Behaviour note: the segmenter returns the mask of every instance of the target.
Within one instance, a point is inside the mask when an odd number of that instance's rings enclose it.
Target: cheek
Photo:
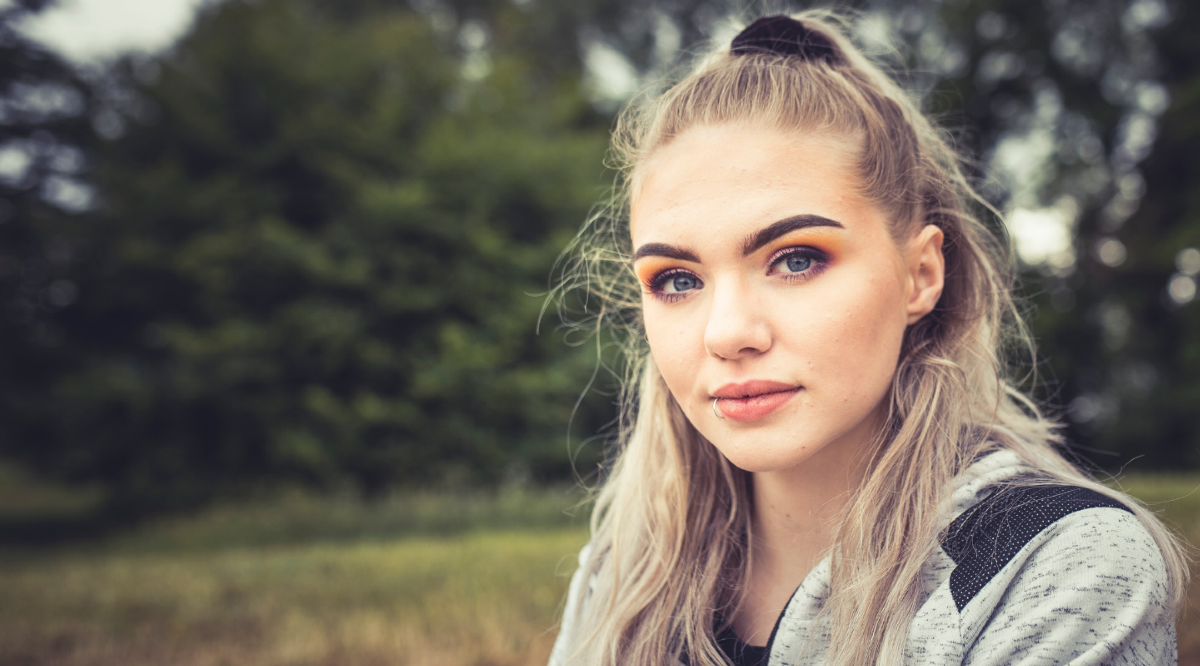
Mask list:
[[[705,355],[703,338],[704,321],[695,321],[694,313],[664,308],[659,303],[643,302],[643,319],[649,348],[653,359],[669,389],[681,404],[687,401],[679,399],[687,394],[696,381],[701,361]]]
[[[894,372],[907,323],[902,305],[903,291],[901,282],[895,276],[863,273],[855,279],[838,281],[836,287],[816,293],[806,308],[793,310],[788,327],[797,332],[793,337],[796,354],[807,361],[808,369],[816,375],[813,389],[824,392],[841,403],[868,403],[871,408],[889,385]]]

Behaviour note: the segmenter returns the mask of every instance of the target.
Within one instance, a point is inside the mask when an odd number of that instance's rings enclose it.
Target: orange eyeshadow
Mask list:
[[[651,279],[664,270],[682,266],[693,262],[684,261],[663,257],[648,257],[638,261],[635,268],[635,273],[640,281],[644,284],[648,283]]]
[[[758,251],[768,257],[783,248],[799,245],[812,246],[831,255],[837,255],[842,253],[848,241],[847,232],[843,229],[828,227],[811,227],[791,232],[771,242]]]

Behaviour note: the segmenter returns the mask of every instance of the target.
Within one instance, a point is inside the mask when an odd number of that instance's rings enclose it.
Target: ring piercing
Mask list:
[[[725,420],[725,418],[717,408],[717,402],[720,398],[714,398],[712,404],[712,408],[715,415],[721,420]]]

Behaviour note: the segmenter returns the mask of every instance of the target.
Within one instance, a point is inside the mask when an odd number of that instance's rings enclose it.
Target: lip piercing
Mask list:
[[[712,404],[712,408],[715,415],[721,420],[725,420],[725,418],[717,408],[717,402],[720,398],[714,398]]]

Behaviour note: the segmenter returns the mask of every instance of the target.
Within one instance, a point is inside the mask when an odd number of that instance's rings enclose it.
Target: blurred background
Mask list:
[[[692,0],[0,0],[0,664],[544,664],[575,552],[586,539],[586,485],[594,483],[611,433],[615,385],[605,341],[570,332],[552,309],[539,320],[557,256],[614,180],[604,163],[608,132],[621,103],[712,43],[729,42],[741,19],[809,5]],[[1200,8],[1178,0],[876,0],[843,4],[863,12],[855,35],[873,53],[908,72],[905,81],[969,156],[984,196],[1003,210],[1021,262],[1023,301],[1041,349],[1030,388],[1066,426],[1072,456],[1156,506],[1186,536],[1200,531],[1200,303]],[[1200,623],[1189,609],[1180,620],[1181,663],[1200,663]]]

